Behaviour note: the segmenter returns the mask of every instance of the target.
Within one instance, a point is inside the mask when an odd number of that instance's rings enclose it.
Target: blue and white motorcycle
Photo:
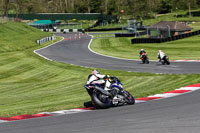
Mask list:
[[[135,99],[134,98],[128,91],[124,90],[122,84],[118,78],[113,76],[111,76],[104,80],[109,80],[110,83],[111,81],[111,85],[109,90],[105,90],[104,87],[105,84],[87,84],[84,86],[86,89],[88,93],[91,97],[92,102],[96,105],[97,108],[108,108],[112,106],[115,106],[127,104],[133,104],[135,103]]]

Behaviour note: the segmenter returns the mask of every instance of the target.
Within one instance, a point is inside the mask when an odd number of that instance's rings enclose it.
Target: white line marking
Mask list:
[[[1,120],[0,119],[0,123],[7,122],[9,121]]]
[[[96,54],[99,55],[112,58],[124,60],[138,61],[139,61],[141,60],[133,59],[129,59],[117,57],[105,55],[98,53],[94,51],[90,48],[91,42],[92,44],[93,36],[94,35],[90,35],[92,38],[90,41],[89,46],[88,44],[88,48],[91,52]],[[200,60],[169,60],[172,62],[200,62]],[[149,60],[153,62],[158,62],[158,60]],[[176,67],[175,65],[174,67]]]
[[[58,43],[64,40],[64,38],[63,36],[61,40],[54,43],[45,47],[32,51],[39,56],[47,60],[52,61],[54,61],[36,52],[38,51],[49,47],[56,44],[57,43]]]
[[[114,58],[117,59],[126,60],[139,61],[139,60],[132,59],[128,59],[116,57],[105,55],[98,53],[94,51],[90,48],[90,46],[93,40],[93,35],[90,35],[92,38],[89,43],[88,48],[92,53],[106,57]]]
[[[147,102],[146,101],[142,100],[135,100],[135,103]]]
[[[179,95],[179,93],[166,93],[162,94],[157,94],[150,96],[147,97],[160,97],[164,98],[171,97]]]
[[[59,113],[64,114],[73,114],[74,113],[87,112],[92,110],[88,110],[78,109],[72,109],[70,110],[64,110],[52,112],[53,113],[57,113],[61,114]]]
[[[175,90],[189,90],[194,91],[200,89],[200,87],[182,87],[180,88]]]
[[[84,112],[92,111],[93,110],[79,109],[72,109],[68,110],[63,110],[51,112],[42,112],[38,114],[51,114],[56,115],[69,114],[79,113]]]

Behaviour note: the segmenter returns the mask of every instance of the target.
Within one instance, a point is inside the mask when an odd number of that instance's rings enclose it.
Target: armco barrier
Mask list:
[[[122,28],[120,27],[118,28],[110,28],[96,29],[86,29],[87,32],[91,32],[100,31],[111,31],[122,30]]]
[[[132,44],[141,43],[159,43],[171,41],[182,39],[184,38],[193,36],[198,35],[200,34],[200,30],[192,32],[189,33],[183,34],[181,34],[176,36],[172,36],[167,38],[136,38],[131,40]]]
[[[117,33],[116,32],[115,37],[134,37],[135,35],[133,32],[132,34],[126,33]]]
[[[116,32],[115,37],[132,37],[139,36],[146,35],[146,31],[142,31],[144,32],[140,32],[136,34],[134,33],[117,33]]]
[[[41,31],[50,32],[57,32],[58,33],[63,32],[67,33],[68,32],[85,32],[85,30],[83,29],[41,29]]]
[[[36,43],[41,45],[42,44],[48,41],[55,40],[57,38],[54,36],[50,36],[52,37],[46,37],[36,41]]]

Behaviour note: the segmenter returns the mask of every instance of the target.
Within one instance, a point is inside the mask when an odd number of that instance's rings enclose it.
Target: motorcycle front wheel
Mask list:
[[[125,100],[127,104],[134,104],[135,103],[135,99],[134,98],[128,91],[124,91]]]
[[[146,59],[146,64],[149,64],[149,59]]]
[[[169,59],[167,57],[166,61],[167,65],[170,65]]]

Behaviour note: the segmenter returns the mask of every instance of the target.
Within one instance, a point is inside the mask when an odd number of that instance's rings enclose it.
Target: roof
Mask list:
[[[146,27],[149,29],[159,29],[168,30],[170,28],[171,31],[190,31],[192,28],[188,26],[183,23],[176,21],[161,21],[153,25]]]
[[[54,22],[50,20],[37,20],[39,21],[35,21],[28,24],[33,25],[48,25],[56,23],[57,23],[61,22],[59,20],[55,20]]]

